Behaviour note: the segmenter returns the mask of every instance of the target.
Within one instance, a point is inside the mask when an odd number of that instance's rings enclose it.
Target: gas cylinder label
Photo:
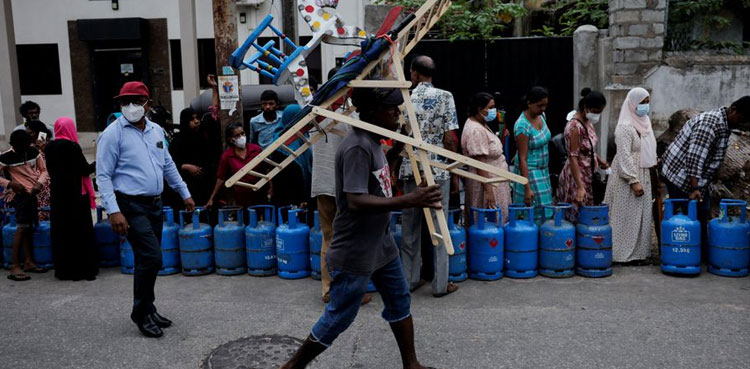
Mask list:
[[[493,263],[494,263],[498,262],[498,258],[497,256],[493,256],[488,259],[488,262]]]
[[[262,242],[262,247],[265,248],[273,248],[273,246],[274,240],[271,238],[265,238]]]
[[[683,227],[676,227],[671,233],[671,238],[672,242],[690,242],[691,240],[691,232],[687,230]]]
[[[673,253],[684,253],[688,254],[691,252],[690,248],[684,247],[673,247],[672,250]]]
[[[276,239],[276,244],[277,250],[282,251],[284,250],[284,242],[282,238],[278,237]]]

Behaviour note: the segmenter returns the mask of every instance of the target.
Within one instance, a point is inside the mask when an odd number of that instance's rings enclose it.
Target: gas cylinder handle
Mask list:
[[[724,222],[729,222],[729,208],[740,208],[740,223],[746,223],[747,213],[747,202],[742,200],[726,199],[722,199],[720,203],[721,208],[722,212],[721,221]]]
[[[318,210],[314,211],[314,228],[316,231],[320,231],[319,212]]]
[[[276,225],[276,219],[275,221],[276,210],[274,206],[272,205],[254,205],[256,206],[251,206],[247,209],[264,209],[264,221],[273,223],[274,228]]]
[[[219,209],[219,214],[218,219],[219,227],[224,227],[224,222],[227,215],[230,210],[231,209],[221,208],[223,209]]]
[[[183,210],[180,210],[179,213],[179,220],[180,228],[184,228],[185,223],[184,218],[185,214],[189,213]]]
[[[252,228],[256,228],[257,226],[258,221],[257,210],[252,207],[251,207],[247,210],[249,210],[249,227]]]
[[[164,215],[165,213],[166,220],[168,225],[170,226],[174,225],[174,210],[170,207],[164,207],[163,210]]]
[[[293,229],[297,228],[297,224],[302,222],[301,221],[299,217],[300,213],[304,211],[301,209],[291,209],[287,212],[288,216],[288,220],[289,228]]]
[[[283,219],[283,213],[286,209],[287,215],[287,224],[289,221],[289,210],[293,207],[289,206],[282,206],[278,208],[278,224],[281,225],[285,223]]]
[[[241,227],[244,227],[244,210],[242,207],[238,207],[236,210],[235,208],[236,212],[238,221],[238,225]]]
[[[515,206],[510,205],[508,209],[509,215],[509,223],[511,227],[516,227],[517,213],[520,208]]]
[[[471,207],[472,214],[472,218],[475,214],[476,216],[476,222],[477,228],[482,229],[484,229],[485,220],[485,216],[483,210],[475,207]]]

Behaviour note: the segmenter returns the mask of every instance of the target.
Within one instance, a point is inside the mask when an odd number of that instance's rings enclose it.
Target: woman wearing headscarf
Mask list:
[[[55,140],[49,143],[45,149],[47,169],[51,180],[51,237],[56,277],[61,280],[94,280],[98,272],[98,258],[95,243],[91,209],[96,208],[95,195],[90,177],[95,170],[95,163],[88,163],[79,145],[75,124],[71,118],[61,117],[54,123]]]
[[[297,156],[293,162],[272,179],[271,196],[271,203],[276,206],[296,205],[309,204],[310,202],[312,170],[312,150],[307,150],[302,154]],[[295,119],[302,109],[299,105],[293,104],[288,106],[284,109],[280,123],[274,133],[274,141],[280,137],[283,133],[295,123]],[[272,160],[279,163],[287,158],[291,154],[283,149],[279,149],[270,156]],[[298,138],[286,145],[291,149],[295,150],[305,143],[302,139]]]
[[[170,146],[170,153],[196,204],[205,205],[209,199],[216,180],[215,176],[221,151],[220,144],[209,129],[207,119],[209,119],[208,115],[202,120],[197,111],[189,107],[182,110],[180,114],[180,130],[173,140]]]
[[[608,182],[604,202],[609,204],[613,239],[613,261],[618,262],[627,262],[640,261],[649,257],[651,244],[652,222],[652,199],[649,169],[657,164],[656,142],[648,115],[650,99],[648,92],[641,87],[630,90],[622,107],[615,133],[615,140],[617,147],[617,153],[612,162],[612,173]]]

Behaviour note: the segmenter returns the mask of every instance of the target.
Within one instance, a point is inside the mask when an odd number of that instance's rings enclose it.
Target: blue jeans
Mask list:
[[[410,305],[411,297],[406,279],[404,275],[400,258],[396,257],[395,259],[383,267],[373,272],[372,276],[349,273],[328,267],[332,280],[329,292],[331,299],[323,314],[313,327],[311,333],[313,340],[327,347],[331,345],[335,339],[349,327],[357,315],[362,299],[366,293],[369,281],[372,280],[384,303],[383,318],[391,324],[410,317]]]

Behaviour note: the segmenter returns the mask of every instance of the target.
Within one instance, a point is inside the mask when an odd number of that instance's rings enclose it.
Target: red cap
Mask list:
[[[133,81],[129,82],[126,82],[122,87],[118,96],[113,97],[116,99],[125,96],[144,96],[150,99],[150,94],[148,89],[146,85],[142,82],[138,81]]]

